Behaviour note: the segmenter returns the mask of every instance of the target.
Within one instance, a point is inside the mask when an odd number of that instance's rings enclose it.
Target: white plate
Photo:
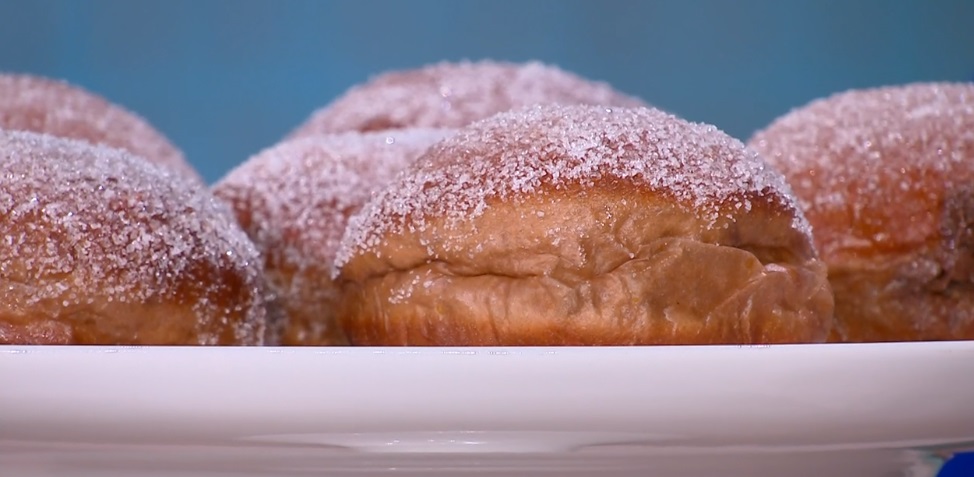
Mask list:
[[[0,468],[6,476],[299,476],[440,475],[757,476],[850,476],[933,475],[948,452],[974,446],[974,342],[844,345],[583,348],[224,348],[0,347]]]

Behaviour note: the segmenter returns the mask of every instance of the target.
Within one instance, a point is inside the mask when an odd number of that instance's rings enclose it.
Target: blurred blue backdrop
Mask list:
[[[969,80],[974,74],[974,1],[841,1],[717,0],[653,1],[414,1],[114,0],[6,0],[0,3],[0,68],[63,78],[92,90],[143,115],[181,147],[208,180],[213,181],[258,150],[269,145],[350,86],[387,69],[408,68],[442,60],[494,58],[515,61],[538,59],[595,79],[600,79],[689,119],[713,123],[742,139],[789,108],[842,89],[923,80]]]
[[[814,98],[845,89],[926,80],[971,80],[974,75],[974,0],[918,1],[782,1],[778,0],[570,1],[414,1],[114,0],[6,0],[0,3],[0,70],[26,72],[65,79],[96,92],[143,115],[177,144],[210,182],[262,148],[271,145],[313,112],[354,84],[385,70],[415,67],[442,60],[491,58],[515,61],[538,59],[602,81],[692,120],[710,122],[743,139],[779,115]],[[974,476],[974,457],[950,463],[943,475]]]

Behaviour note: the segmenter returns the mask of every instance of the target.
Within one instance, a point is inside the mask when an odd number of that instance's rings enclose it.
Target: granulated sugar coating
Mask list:
[[[0,129],[32,131],[62,137],[71,138],[122,149],[201,181],[196,171],[188,164],[179,150],[141,117],[90,92],[64,82],[40,77],[12,74],[0,74]]]
[[[300,268],[312,265],[330,267],[349,214],[355,212],[370,198],[373,191],[390,181],[435,142],[447,136],[452,131],[444,129],[406,129],[401,130],[367,133],[348,133],[302,138],[284,142],[263,151],[232,171],[213,187],[215,195],[231,204],[249,234],[262,252]]]
[[[715,222],[726,208],[746,210],[752,206],[749,198],[764,197],[795,215],[795,227],[808,234],[806,223],[781,176],[766,167],[759,156],[713,126],[691,123],[654,109],[547,105],[506,112],[471,125],[435,145],[389,188],[376,196],[350,223],[336,262],[336,271],[354,255],[379,248],[385,236],[408,230],[425,230],[427,218],[444,218],[445,227],[479,216],[492,201],[517,202],[524,197],[578,185],[589,187],[603,181],[624,180],[670,196],[709,224]]]
[[[851,91],[815,101],[780,118],[751,139],[749,144],[789,178],[816,231],[815,239],[826,258],[835,253],[896,252],[926,243],[940,235],[941,214],[952,196],[960,197],[961,188],[974,188],[974,84],[929,83]]]
[[[645,106],[641,100],[615,91],[607,84],[588,80],[555,67],[535,62],[520,64],[482,61],[478,62],[440,63],[413,70],[390,72],[377,76],[366,83],[352,88],[331,104],[317,111],[293,133],[292,137],[332,132],[381,130],[410,127],[457,128],[500,112],[536,104],[585,104],[615,106]]]
[[[202,185],[117,149],[31,132],[0,131],[0,222],[5,233],[0,248],[0,339],[35,320],[72,327],[76,338],[82,329],[91,340],[105,339],[118,343],[215,344],[261,344],[265,322],[264,293],[257,251],[226,211]],[[117,336],[129,329],[144,335]]]
[[[333,260],[349,216],[358,211],[374,191],[388,183],[431,145],[453,131],[445,129],[404,129],[367,133],[354,132],[294,139],[264,150],[231,172],[214,186],[214,193],[228,203],[264,257],[269,280],[291,320],[284,332],[285,344],[328,344],[325,337],[330,331],[325,329],[336,292],[331,284],[330,275]],[[298,315],[307,316],[307,326],[300,325]]]
[[[834,293],[836,325],[833,338],[839,342],[974,339],[974,128],[974,84],[918,83],[845,92],[812,102],[781,117],[751,139],[751,145],[789,177],[815,231],[814,240],[829,269],[829,280]]]

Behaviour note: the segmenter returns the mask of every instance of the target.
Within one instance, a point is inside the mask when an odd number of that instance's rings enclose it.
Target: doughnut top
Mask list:
[[[242,224],[262,251],[273,261],[283,261],[302,269],[313,266],[329,270],[349,215],[358,210],[378,187],[390,181],[433,143],[447,136],[452,131],[444,129],[404,129],[366,133],[353,132],[293,139],[264,150],[231,172],[214,186],[214,193],[231,204]]]
[[[960,189],[974,187],[974,84],[918,83],[908,85],[849,91],[814,101],[783,116],[752,138],[749,144],[788,177],[810,220],[816,227],[816,240],[824,254],[839,250],[894,251],[921,243],[939,234],[940,212],[958,194]],[[967,191],[968,197],[974,197],[974,191]]]
[[[264,326],[263,292],[257,251],[226,210],[199,184],[120,150],[38,133],[0,130],[0,221],[4,229],[4,239],[0,244],[0,277],[9,284],[24,284],[25,293],[5,294],[7,308],[28,309],[40,303],[59,299],[64,308],[95,303],[124,302],[128,303],[177,302],[186,296],[201,297],[192,305],[198,320],[225,320],[230,313],[247,317],[233,325],[238,341],[259,342]],[[252,301],[245,302],[226,297],[228,280],[235,280]]]
[[[332,103],[316,112],[291,135],[295,136],[355,130],[363,131],[412,127],[457,128],[500,112],[535,104],[555,103],[568,104],[593,104],[617,106],[644,106],[643,102],[615,91],[607,84],[588,80],[555,67],[535,62],[520,64],[488,61],[451,63],[443,62],[412,70],[390,72],[380,75],[361,85],[352,88]]]
[[[11,74],[0,74],[0,129],[31,131],[80,140],[122,149],[201,181],[196,171],[185,160],[181,152],[143,118],[88,91],[62,81],[27,75]]]
[[[752,198],[773,202],[794,216],[794,226],[807,235],[808,229],[787,184],[778,173],[766,167],[761,158],[738,141],[709,125],[691,123],[652,108],[610,108],[594,106],[540,105],[500,114],[461,129],[457,134],[435,145],[390,187],[377,195],[350,223],[335,265],[338,269],[354,255],[378,248],[387,234],[426,229],[428,218],[445,219],[446,227],[479,216],[493,201],[516,202],[532,194],[544,194],[571,186],[596,187],[623,181],[669,196],[708,223],[713,223],[728,210],[750,210]]]

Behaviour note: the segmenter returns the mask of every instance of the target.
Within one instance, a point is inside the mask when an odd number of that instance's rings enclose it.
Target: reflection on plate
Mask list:
[[[427,475],[772,476],[849,476],[932,475],[948,453],[974,447],[974,388],[967,379],[974,374],[974,342],[834,345],[584,348],[255,348],[0,347],[0,469],[18,476],[192,476]]]

